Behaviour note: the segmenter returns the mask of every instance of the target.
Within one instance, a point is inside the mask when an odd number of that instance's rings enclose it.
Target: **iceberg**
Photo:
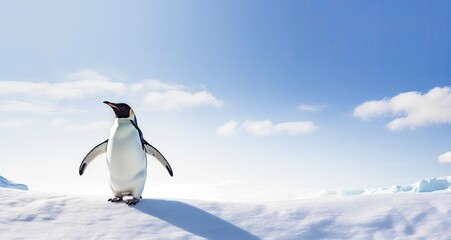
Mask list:
[[[7,179],[2,176],[0,176],[0,187],[5,188],[9,188],[21,190],[28,190],[28,187],[26,185],[22,184],[15,183]]]

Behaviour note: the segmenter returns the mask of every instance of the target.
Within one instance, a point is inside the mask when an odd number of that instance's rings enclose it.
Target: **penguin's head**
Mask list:
[[[113,110],[116,116],[116,118],[126,118],[134,120],[135,119],[135,115],[132,109],[128,104],[122,103],[114,103],[107,101],[102,102],[110,106]]]

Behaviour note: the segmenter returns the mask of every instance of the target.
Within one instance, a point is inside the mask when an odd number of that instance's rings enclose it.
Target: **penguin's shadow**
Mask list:
[[[193,234],[207,239],[216,240],[244,239],[255,240],[259,238],[244,230],[226,221],[203,210],[183,202],[168,200],[142,199],[135,207],[137,210],[167,222],[172,225],[185,230]]]

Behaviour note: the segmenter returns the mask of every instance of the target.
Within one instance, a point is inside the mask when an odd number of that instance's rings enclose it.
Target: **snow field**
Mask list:
[[[382,194],[363,195],[350,197],[336,197],[264,203],[230,203],[181,200],[144,199],[134,207],[129,207],[124,204],[109,203],[105,197],[68,196],[0,188],[0,239],[184,239],[445,239],[451,239],[451,192]]]

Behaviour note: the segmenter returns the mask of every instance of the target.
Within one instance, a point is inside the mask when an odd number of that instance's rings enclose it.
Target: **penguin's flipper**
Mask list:
[[[82,175],[84,172],[88,164],[93,161],[96,157],[106,152],[107,151],[108,139],[107,140],[99,144],[92,149],[85,157],[81,163],[79,169],[79,175]]]
[[[165,158],[156,148],[151,145],[145,140],[143,138],[143,143],[145,148],[145,152],[150,155],[151,155],[157,159],[167,170],[172,178],[173,175],[173,172],[171,167],[167,160]]]

